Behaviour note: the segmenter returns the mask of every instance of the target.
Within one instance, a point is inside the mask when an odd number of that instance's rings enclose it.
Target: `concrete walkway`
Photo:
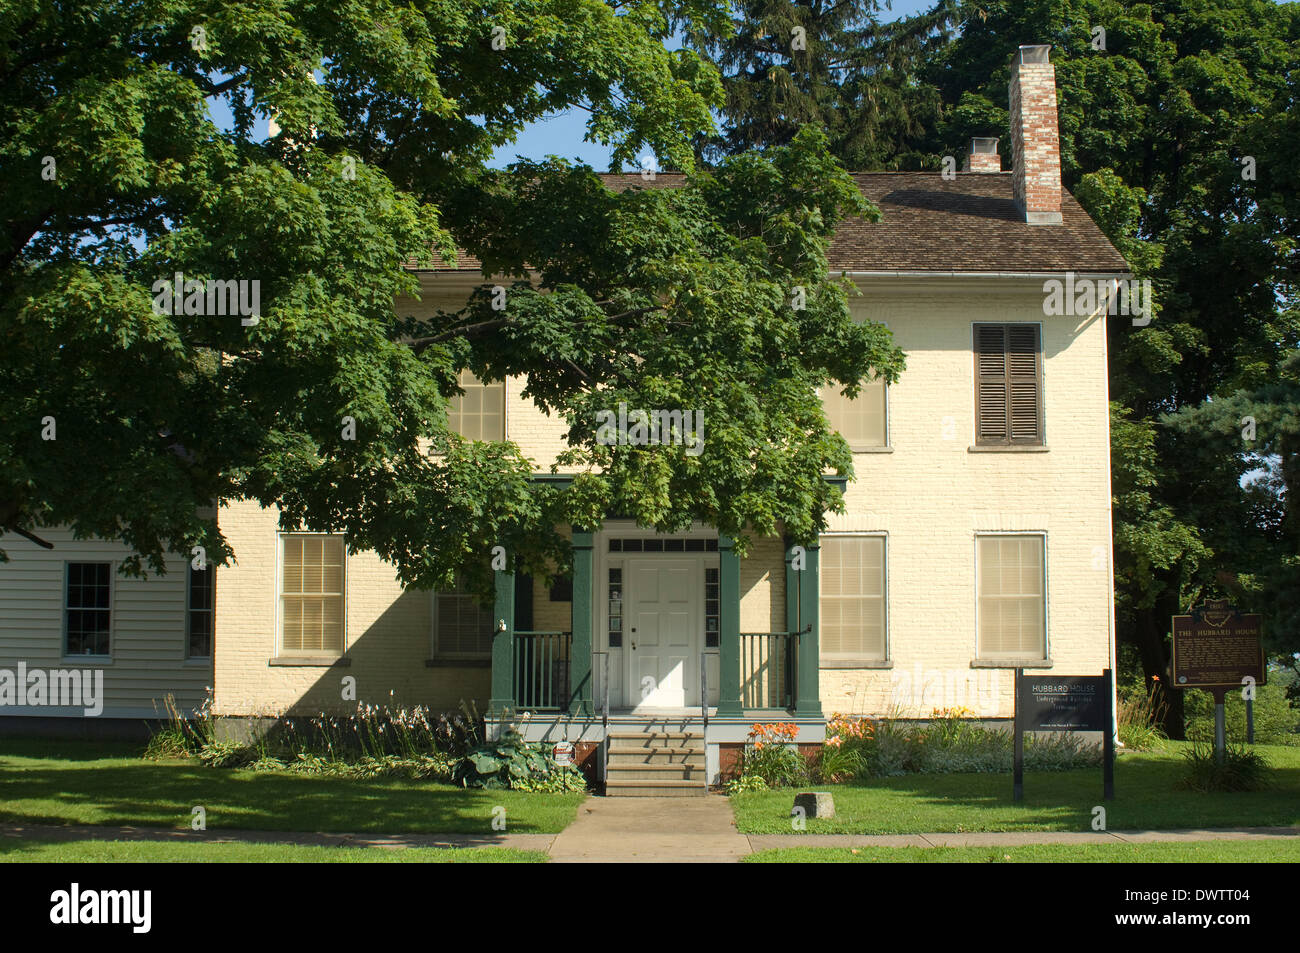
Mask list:
[[[737,832],[730,804],[725,796],[711,794],[704,797],[663,797],[659,798],[589,797],[579,809],[577,819],[557,837],[550,850],[552,861],[560,862],[736,862],[751,851],[749,838]]]
[[[547,852],[555,863],[620,862],[647,863],[736,862],[753,851],[796,847],[825,848],[918,847],[1005,847],[1044,844],[1134,844],[1160,842],[1300,839],[1300,827],[1269,827],[1165,830],[1161,831],[937,833],[902,835],[814,834],[747,835],[738,833],[728,799],[713,794],[702,798],[626,798],[590,797],[580,806],[576,820],[561,834],[504,833],[475,835],[318,833],[247,830],[199,831],[128,827],[0,824],[0,840],[136,840],[182,842],[244,842],[389,849],[478,847],[491,846]]]

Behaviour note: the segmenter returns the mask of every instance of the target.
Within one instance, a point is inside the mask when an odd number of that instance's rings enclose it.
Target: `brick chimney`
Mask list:
[[[1013,165],[1013,190],[1016,203],[1029,224],[1058,224],[1062,223],[1060,161],[1055,71],[1049,60],[1050,45],[1028,45],[1020,47],[1012,61],[1009,94]]]
[[[999,138],[972,138],[963,165],[963,172],[988,173],[996,173],[1001,172],[1001,162],[997,147]]]

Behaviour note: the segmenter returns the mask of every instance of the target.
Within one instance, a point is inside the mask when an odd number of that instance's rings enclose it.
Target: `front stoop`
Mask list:
[[[605,789],[607,796],[640,797],[703,797],[707,792],[704,733],[687,730],[666,730],[653,723],[648,723],[640,730],[611,731],[608,736]]]

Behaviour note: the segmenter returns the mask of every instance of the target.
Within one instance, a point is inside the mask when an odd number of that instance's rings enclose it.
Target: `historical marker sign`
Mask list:
[[[1109,729],[1107,709],[1109,682],[1105,676],[1022,676],[1018,682],[1018,706],[1021,730],[1040,731],[1100,731]]]
[[[1240,615],[1226,600],[1213,600],[1193,609],[1192,614],[1173,617],[1172,675],[1175,688],[1239,688],[1246,678],[1252,678],[1258,686],[1265,683],[1265,667],[1260,638],[1261,630],[1260,616],[1255,614]]]
[[[1015,675],[1013,790],[1013,800],[1020,801],[1023,797],[1023,770],[1024,758],[1023,733],[1027,731],[1102,731],[1103,765],[1103,797],[1108,800],[1114,798],[1114,720],[1112,671],[1107,669],[1097,676],[1069,676],[1059,675],[1027,676],[1018,668]]]

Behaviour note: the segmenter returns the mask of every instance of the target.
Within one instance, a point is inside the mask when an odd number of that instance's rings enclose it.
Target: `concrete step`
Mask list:
[[[622,780],[611,778],[606,781],[606,795],[612,797],[704,797],[707,793],[707,789],[702,780],[674,780],[632,779]]]
[[[704,784],[704,764],[695,765],[680,763],[651,763],[647,764],[609,764],[607,771],[607,779],[621,781],[637,779],[668,780],[678,780],[693,781],[698,784]]]
[[[653,763],[681,763],[703,766],[705,762],[705,751],[703,747],[685,747],[679,748],[610,746],[607,763],[611,766]]]
[[[702,733],[682,732],[660,732],[656,731],[636,732],[626,732],[618,731],[609,733],[610,747],[627,748],[633,747],[650,748],[687,748],[704,747],[704,737]]]

